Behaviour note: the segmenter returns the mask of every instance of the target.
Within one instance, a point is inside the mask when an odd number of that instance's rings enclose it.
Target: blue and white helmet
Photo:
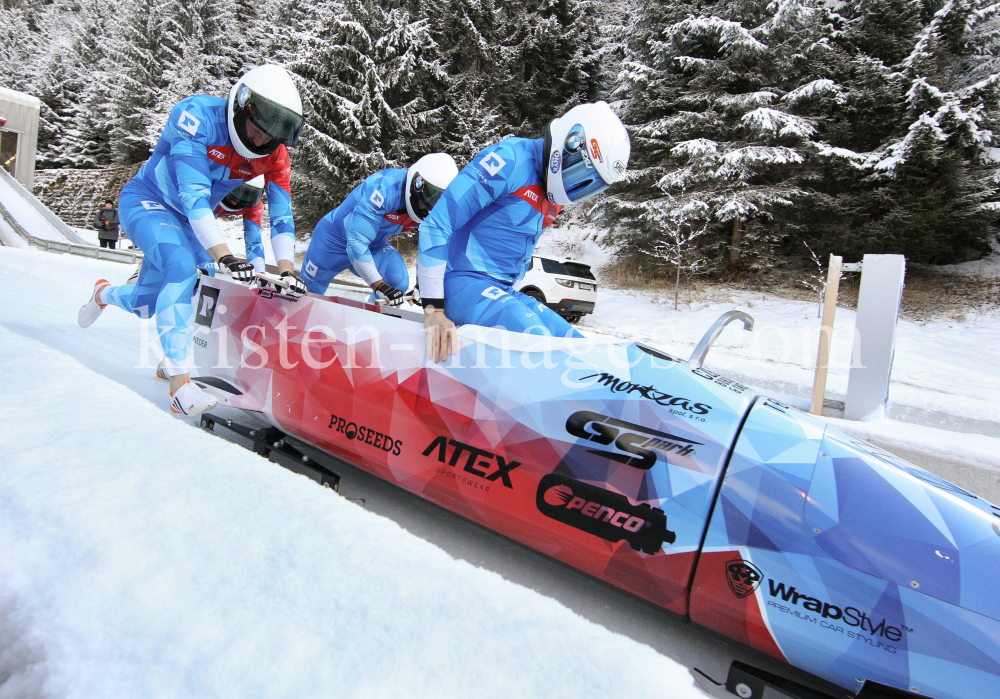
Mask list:
[[[566,205],[584,200],[600,192],[623,177],[630,157],[630,140],[625,126],[605,101],[595,103],[578,105],[549,124],[545,134],[544,147],[547,159],[545,173],[548,200],[555,204]]]

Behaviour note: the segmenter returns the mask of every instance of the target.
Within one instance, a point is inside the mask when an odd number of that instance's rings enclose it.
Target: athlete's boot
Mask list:
[[[101,279],[95,283],[93,293],[90,299],[80,310],[78,314],[78,323],[80,327],[85,328],[89,327],[99,316],[107,304],[101,303],[98,299],[101,292],[106,288],[111,286],[107,280]]]
[[[165,365],[163,360],[161,360],[158,365],[156,369],[156,376],[161,379],[168,380],[170,377],[166,374]]]
[[[195,384],[188,380],[175,391],[171,393],[171,409],[174,414],[193,415],[198,414],[216,406],[218,402],[215,397],[205,392]]]

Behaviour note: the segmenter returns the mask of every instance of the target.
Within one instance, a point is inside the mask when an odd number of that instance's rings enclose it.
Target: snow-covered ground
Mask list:
[[[99,276],[120,284],[134,267],[41,251],[0,248],[0,272],[11,280],[0,315],[0,577],[0,697],[355,696],[635,696],[703,697],[688,669],[696,664],[721,678],[734,651],[708,632],[674,622],[651,608],[390,487],[368,483],[367,506],[360,506],[168,414],[165,383],[152,376],[159,352],[152,325],[111,308],[87,331],[76,327],[76,312]],[[757,318],[751,336],[732,326],[709,355],[708,366],[789,394],[811,386],[815,347],[815,305],[745,295],[673,311],[668,293],[602,291],[596,314],[584,321],[584,331],[633,336],[685,357],[716,316],[738,304]],[[986,313],[962,323],[901,324],[892,391],[892,410],[911,410],[911,417],[944,416],[966,431],[1000,422],[990,398],[1000,383],[1000,370],[992,360],[1000,343],[1000,319]],[[870,438],[928,451],[951,451],[985,472],[1000,468],[1000,440],[960,435],[883,420],[850,427]],[[852,312],[839,309],[831,385],[834,395],[846,388]]]

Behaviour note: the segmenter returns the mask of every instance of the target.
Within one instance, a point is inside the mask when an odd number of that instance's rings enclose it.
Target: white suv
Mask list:
[[[578,322],[584,315],[592,313],[595,307],[597,295],[596,281],[589,265],[567,259],[559,259],[535,254],[523,278],[514,284],[514,288],[546,305],[572,323]]]

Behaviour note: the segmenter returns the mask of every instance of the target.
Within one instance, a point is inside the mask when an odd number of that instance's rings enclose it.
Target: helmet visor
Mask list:
[[[423,216],[430,212],[445,190],[432,184],[421,176],[419,172],[414,174],[411,182],[409,195],[411,205],[414,211]]]
[[[244,182],[226,195],[220,202],[220,206],[225,209],[233,212],[248,208],[255,208],[261,204],[263,193],[263,189]]]
[[[602,178],[594,167],[586,146],[586,135],[582,126],[578,124],[570,130],[564,142],[561,156],[562,164],[562,183],[568,199],[572,202],[582,201],[606,189],[609,185]]]
[[[281,105],[258,94],[244,84],[239,87],[236,98],[236,107],[244,112],[247,118],[259,129],[276,141],[289,147],[294,145],[299,137],[305,121],[303,116]]]

